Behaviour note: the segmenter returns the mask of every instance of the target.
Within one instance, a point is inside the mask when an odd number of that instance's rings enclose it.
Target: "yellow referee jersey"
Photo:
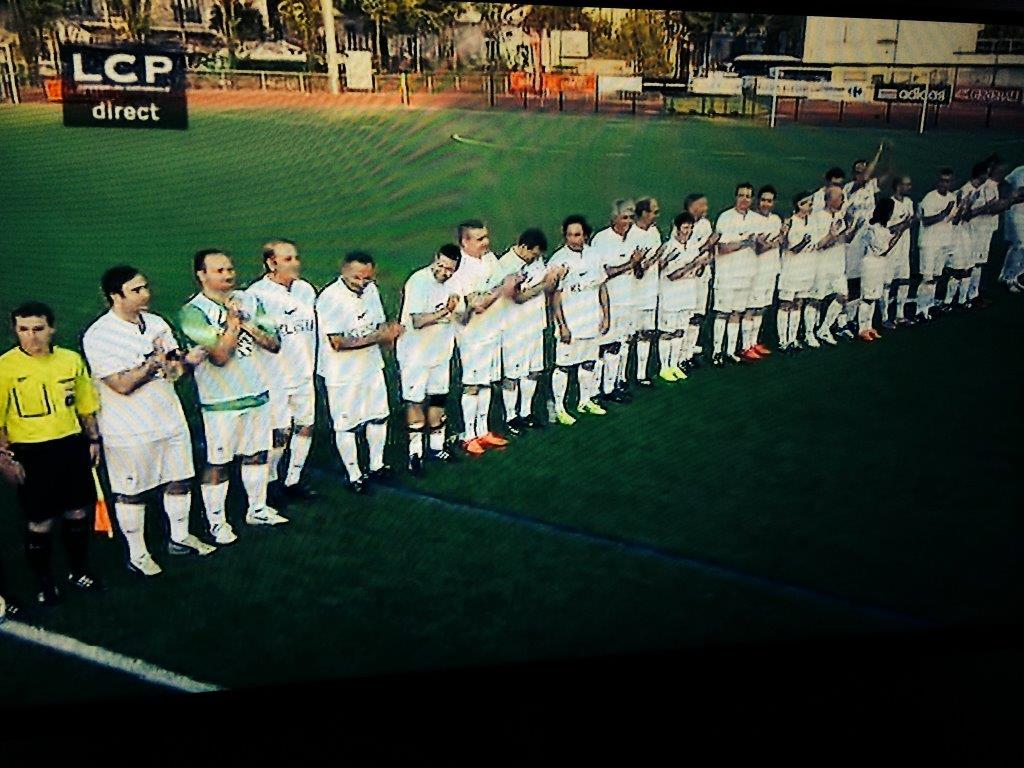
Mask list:
[[[45,356],[30,356],[17,346],[0,356],[0,425],[6,427],[9,443],[38,443],[58,439],[81,432],[78,415],[92,415],[100,409],[98,397],[82,357],[73,351],[54,346],[51,353]]]

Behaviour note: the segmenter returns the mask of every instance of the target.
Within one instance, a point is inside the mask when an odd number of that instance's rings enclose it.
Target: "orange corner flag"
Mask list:
[[[113,533],[112,524],[109,516],[105,499],[100,483],[96,468],[94,467],[92,471],[96,491],[97,499],[95,509],[94,532],[106,533],[108,538],[113,538]]]

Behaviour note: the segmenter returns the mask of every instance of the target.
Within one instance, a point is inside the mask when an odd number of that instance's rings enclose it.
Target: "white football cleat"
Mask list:
[[[812,348],[820,348],[821,344],[813,333],[809,333],[806,337],[804,342],[807,347]]]
[[[202,541],[192,534],[188,534],[182,541],[177,541],[171,540],[168,545],[168,553],[174,555],[184,555],[195,554],[200,556],[204,556],[216,551],[217,548]]]
[[[817,336],[821,341],[831,346],[836,346],[838,343],[831,333],[829,329],[823,329],[818,331]]]
[[[150,554],[147,552],[136,559],[130,559],[128,565],[131,570],[143,576],[150,577],[162,573],[162,569],[152,558]]]
[[[277,525],[289,522],[289,519],[279,514],[276,509],[266,506],[260,510],[248,512],[245,519],[247,524],[254,525]]]
[[[237,536],[229,523],[223,522],[212,525],[210,531],[215,542],[219,545],[226,545],[234,543],[237,539]]]

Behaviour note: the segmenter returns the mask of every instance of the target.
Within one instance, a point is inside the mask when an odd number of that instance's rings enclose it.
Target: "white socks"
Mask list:
[[[528,376],[519,380],[519,388],[520,392],[519,405],[519,417],[526,418],[532,415],[533,398],[537,387],[537,380]]]
[[[118,522],[127,542],[130,560],[137,560],[148,553],[144,538],[144,522],[145,504],[132,504],[117,502],[115,506],[115,512]]]
[[[163,497],[164,509],[169,522],[171,541],[182,542],[189,534],[189,516],[191,504],[191,493],[179,494],[172,494],[165,492]]]
[[[734,321],[730,319],[727,323],[726,332],[726,345],[725,354],[734,354],[737,350],[737,344],[739,340],[741,325],[741,320]]]
[[[355,432],[349,431],[335,431],[335,441],[342,463],[346,470],[350,482],[357,480],[361,477],[361,472],[358,461],[358,452]]]
[[[555,406],[558,411],[566,411],[565,398],[568,386],[568,374],[564,369],[557,367],[552,371],[552,387],[555,400]]]
[[[673,349],[676,338],[668,337],[664,335],[659,337],[658,344],[659,354],[662,369],[670,368],[674,364],[673,357]]]
[[[475,437],[482,437],[489,432],[488,420],[491,398],[491,390],[490,386],[481,386],[480,390],[477,395],[477,404],[475,426]]]
[[[808,303],[804,307],[804,316],[805,338],[814,335],[819,313],[819,309],[817,305]],[[794,331],[794,339],[796,334]]]
[[[202,483],[201,492],[203,498],[207,519],[211,526],[226,523],[225,511],[226,499],[228,489],[228,480],[217,484]]]
[[[461,402],[464,426],[463,438],[466,442],[472,440],[479,436],[475,433],[476,427],[477,404],[478,400],[476,392],[471,394],[464,390],[461,398]]]
[[[699,335],[700,329],[700,325],[687,324],[683,337],[683,344],[681,360],[689,360],[694,356]]]
[[[982,273],[982,268],[980,265],[976,265],[971,271],[969,280],[968,299],[973,300],[979,296],[980,284]]]
[[[260,464],[247,464],[243,463],[240,468],[241,479],[248,499],[248,509],[250,513],[259,511],[265,508],[268,480],[268,468],[266,463]]]
[[[648,363],[651,345],[649,339],[640,338],[637,342],[637,365],[636,378],[639,380],[648,379]]]
[[[387,426],[386,422],[382,423],[368,422],[365,427],[367,440],[369,451],[369,471],[376,471],[380,469],[384,466],[384,449],[386,440]]]
[[[788,307],[784,309],[780,307],[777,311],[777,334],[780,345],[785,346],[791,343],[789,338],[791,319],[793,313],[792,309]]]
[[[618,358],[618,368],[616,374],[616,384],[625,385],[627,378],[627,366],[629,354],[629,346],[628,342],[623,342]]]
[[[833,300],[830,304],[827,310],[820,330],[823,332],[830,330],[832,326],[843,312],[844,306],[837,300]]]
[[[294,486],[299,482],[303,468],[310,451],[312,441],[312,437],[299,434],[297,430],[292,433],[289,445],[290,451],[290,458],[286,478],[284,482],[285,486]]]
[[[422,424],[408,425],[409,457],[422,456],[423,452],[423,435],[424,425]]]
[[[896,308],[895,319],[901,319],[905,317],[904,311],[909,295],[909,285],[904,283],[899,285],[896,292]]]
[[[505,413],[506,422],[509,422],[518,416],[517,407],[517,403],[519,396],[519,380],[514,380],[513,386],[509,388],[502,384],[502,395]]]
[[[964,305],[973,298],[970,294],[973,276],[969,275],[960,279],[959,298],[959,304]]]
[[[429,446],[431,451],[438,452],[444,448],[444,443],[445,429],[443,424],[439,426],[430,428],[429,437]]]
[[[917,312],[920,314],[926,314],[929,309],[933,306],[935,293],[935,284],[932,282],[923,282],[919,284],[917,291]]]
[[[858,325],[861,333],[871,328],[874,302],[865,299],[859,302],[858,311]]]
[[[278,479],[278,467],[286,448],[282,447],[273,447],[269,450],[268,465],[268,483]]]
[[[716,314],[713,327],[713,349],[716,354],[725,352],[725,346],[727,319],[725,315]]]
[[[619,362],[620,354],[605,353],[602,377],[602,389],[605,394],[611,394],[616,386],[619,367]]]
[[[597,379],[595,369],[588,370],[579,364],[577,371],[580,394],[580,402],[589,401],[593,396],[597,394],[597,386],[596,388]]]

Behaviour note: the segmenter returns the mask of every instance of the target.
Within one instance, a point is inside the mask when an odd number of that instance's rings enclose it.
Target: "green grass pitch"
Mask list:
[[[93,557],[112,588],[102,599],[72,599],[37,624],[223,687],[709,644],[757,642],[979,622],[1020,621],[1024,595],[1021,517],[1016,513],[1013,445],[1024,425],[1012,399],[1021,382],[1022,304],[1004,295],[989,311],[890,334],[872,347],[852,346],[721,371],[702,371],[683,384],[659,387],[607,416],[525,437],[507,451],[401,482],[406,490],[354,499],[340,486],[330,434],[319,429],[311,462],[322,503],[292,510],[292,525],[267,531],[238,526],[241,541],[203,561],[169,560],[156,545],[162,515],[150,507],[150,543],[166,574],[146,584],[124,571],[120,541],[96,540]],[[541,226],[556,248],[560,218],[577,211],[603,227],[613,197],[648,193],[660,198],[665,226],[689,191],[706,191],[714,213],[728,207],[737,181],[775,184],[783,211],[794,192],[817,187],[823,169],[872,154],[884,135],[894,142],[897,170],[914,175],[916,200],[929,188],[938,164],[952,164],[962,179],[972,163],[992,150],[1016,160],[1024,140],[1011,134],[935,132],[922,137],[891,131],[788,127],[775,132],[739,123],[449,111],[375,112],[194,110],[188,132],[64,129],[53,107],[0,108],[0,244],[5,260],[0,309],[34,297],[51,302],[58,314],[58,343],[77,348],[79,333],[104,307],[97,280],[105,267],[125,261],[141,268],[152,281],[155,311],[170,317],[194,290],[189,255],[200,246],[231,250],[243,283],[259,275],[258,247],[271,236],[297,239],[309,279],[319,287],[332,279],[343,252],[360,247],[376,255],[385,308],[396,313],[401,284],[467,216],[487,219],[497,253],[527,226]],[[43,703],[71,696],[131,694],[144,686],[127,678],[0,637],[0,705]],[[13,493],[0,489],[0,556],[18,597],[30,596]],[[401,464],[402,435],[391,436],[391,464]]]

